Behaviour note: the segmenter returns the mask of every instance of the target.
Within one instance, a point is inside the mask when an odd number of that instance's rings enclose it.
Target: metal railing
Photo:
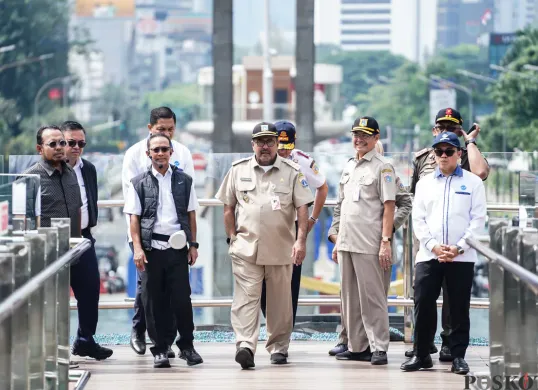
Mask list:
[[[538,229],[509,226],[508,221],[500,220],[490,221],[491,247],[487,247],[473,238],[468,238],[466,242],[489,260],[489,275],[490,295],[489,318],[490,372],[486,375],[506,384],[515,377],[524,380],[534,380],[538,374],[538,312],[537,308],[538,286],[537,266],[538,262]],[[537,385],[535,380],[533,389]]]
[[[40,228],[35,231],[0,237],[0,389],[54,389],[63,390],[69,388],[69,365],[70,357],[69,328],[70,277],[69,266],[91,247],[90,240],[82,239],[70,250],[70,219],[51,219],[51,228]],[[13,226],[20,225],[19,221],[14,221]],[[86,373],[80,371],[81,377]]]

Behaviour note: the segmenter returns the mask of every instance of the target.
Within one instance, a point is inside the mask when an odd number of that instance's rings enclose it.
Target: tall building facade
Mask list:
[[[493,31],[493,22],[494,4],[495,0],[438,0],[437,13],[437,48],[447,48],[463,44],[476,44],[480,36]]]
[[[537,0],[495,0],[494,23],[494,31],[497,33],[511,33],[529,26],[536,25],[537,22],[538,2]]]

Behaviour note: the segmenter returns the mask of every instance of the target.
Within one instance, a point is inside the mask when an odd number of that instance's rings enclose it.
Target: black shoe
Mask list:
[[[270,355],[271,364],[275,364],[279,365],[283,364],[287,364],[287,357],[282,353],[274,353]]]
[[[246,348],[239,348],[235,356],[235,361],[241,365],[242,369],[246,369],[255,367],[254,358],[253,352],[250,349]]]
[[[412,358],[414,355],[415,357],[415,351],[414,349],[410,349],[405,352],[405,357]],[[430,346],[430,350],[429,353],[431,354],[435,354],[439,351],[433,342]]]
[[[146,351],[146,343],[145,336],[144,334],[140,335],[139,335],[137,331],[133,329],[131,333],[130,344],[131,348],[135,351],[136,354],[140,355],[144,355]]]
[[[452,362],[453,360],[450,349],[448,346],[442,346],[441,350],[439,354],[439,360],[442,362]]]
[[[201,357],[193,347],[190,348],[182,349],[179,357],[187,362],[188,365],[191,366],[203,363],[203,359]]]
[[[336,356],[336,355],[347,351],[348,349],[348,348],[347,344],[342,343],[338,343],[337,345],[330,350],[329,351],[329,355],[332,356]]]
[[[167,353],[167,357],[170,359],[175,358],[176,356],[175,352],[173,351],[172,347],[168,347]]]
[[[166,353],[160,353],[154,356],[154,368],[167,368],[171,367],[170,364],[169,360]]]
[[[469,367],[465,360],[462,358],[454,358],[452,364],[451,371],[457,374],[464,375],[466,375],[469,371]]]
[[[114,353],[111,349],[103,347],[93,341],[93,342],[86,341],[76,340],[72,348],[72,354],[83,357],[89,357],[93,358],[97,360],[104,360],[110,357]]]
[[[372,356],[371,360],[371,364],[374,365],[384,365],[388,364],[387,355],[388,354],[384,351],[375,351]]]
[[[421,369],[426,369],[431,368],[433,367],[433,363],[430,355],[425,356],[427,357],[420,358],[416,356],[413,357],[407,361],[402,364],[400,368],[404,371],[417,371]]]
[[[373,354],[371,353],[370,348],[369,346],[365,351],[359,352],[352,352],[348,350],[339,354],[335,355],[337,360],[347,360],[358,361],[371,362]]]

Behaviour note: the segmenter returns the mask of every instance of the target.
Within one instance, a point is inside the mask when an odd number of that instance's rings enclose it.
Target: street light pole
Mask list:
[[[264,28],[263,51],[263,58],[264,62],[263,69],[263,121],[273,122],[273,74],[271,66],[270,41],[270,0],[264,0]]]
[[[40,55],[41,56],[29,58],[4,65],[0,66],[0,72],[10,68],[17,67],[23,65],[29,64],[30,63],[43,61],[51,58],[55,56],[52,52],[48,54]]]
[[[468,77],[489,83],[493,84],[497,82],[497,80],[493,78],[474,73],[463,69],[460,69],[456,70],[457,73],[462,75]]]
[[[62,103],[64,109],[67,104],[66,92],[67,88],[67,82],[77,77],[74,76],[64,76],[62,77],[55,78],[46,82],[38,91],[34,99],[34,112],[33,116],[34,124],[34,128],[37,128],[38,108],[38,102],[41,95],[44,90],[49,86],[59,81],[63,82],[62,83],[63,97]]]
[[[430,75],[430,78],[439,84],[445,83],[455,89],[462,91],[468,95],[469,113],[469,120],[470,126],[473,122],[474,114],[474,106],[472,94],[472,90],[464,86],[442,78],[436,75]]]

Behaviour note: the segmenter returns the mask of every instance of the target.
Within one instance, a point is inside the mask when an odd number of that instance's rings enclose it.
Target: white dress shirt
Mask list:
[[[287,157],[296,163],[299,164],[301,173],[304,175],[308,183],[311,188],[317,189],[323,185],[326,181],[325,177],[319,170],[313,158],[308,155],[300,150],[296,149],[293,149],[289,157]]]
[[[183,229],[178,220],[171,186],[172,170],[170,166],[164,176],[152,168],[152,172],[158,181],[159,194],[156,219],[154,224],[153,233],[165,235],[171,235]],[[142,210],[140,199],[133,185],[130,184],[128,190],[124,208],[124,212],[129,219],[131,214],[141,216]],[[194,211],[198,209],[199,205],[196,195],[193,181],[191,188],[189,201],[187,211]],[[152,247],[158,249],[168,249],[170,246],[167,242],[152,240]]]
[[[124,199],[126,201],[131,180],[135,177],[147,171],[151,165],[151,161],[146,153],[147,149],[147,137],[134,145],[127,150],[124,156],[122,171],[122,187]],[[192,156],[188,148],[173,139],[172,142],[173,152],[170,159],[170,164],[177,167],[193,178],[194,184],[195,174]],[[132,242],[129,225],[130,225],[129,215],[126,216],[129,243]]]
[[[420,248],[415,261],[417,263],[438,258],[431,251],[437,245],[456,245],[464,248],[464,253],[455,257],[453,261],[466,262],[476,262],[478,253],[466,243],[465,238],[478,235],[484,230],[487,211],[487,206],[484,186],[482,181],[477,175],[462,169],[459,165],[451,176],[446,177],[437,169],[433,172],[423,177],[417,184],[413,206],[412,215],[414,233],[420,242]]]
[[[82,159],[79,157],[74,167],[75,174],[76,172],[77,179],[80,189],[82,203],[81,212],[81,228],[82,230],[87,228],[89,224],[88,203],[87,195],[82,173],[81,168],[82,170],[83,164]]]

